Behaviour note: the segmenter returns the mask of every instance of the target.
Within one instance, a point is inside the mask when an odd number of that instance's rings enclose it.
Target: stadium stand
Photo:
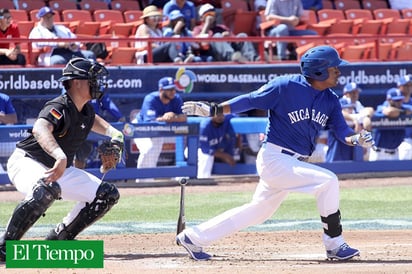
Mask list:
[[[111,6],[113,10],[118,10],[122,12],[124,12],[130,10],[140,10],[140,8],[138,2],[139,1],[127,0],[115,0],[114,2],[113,0]]]
[[[49,7],[58,12],[62,13],[62,11],[67,10],[77,9],[77,5],[76,1],[72,0],[53,0],[49,2]]]
[[[30,21],[30,19],[29,15],[26,10],[23,10],[11,9],[9,10],[12,17],[12,19],[14,22],[23,21]]]
[[[362,7],[359,1],[357,0],[335,0],[334,3],[335,9],[345,10],[350,9],[362,9]]]
[[[80,6],[82,10],[87,10],[91,12],[94,12],[95,10],[102,9],[109,9],[108,4],[101,0],[83,0],[80,2]]]

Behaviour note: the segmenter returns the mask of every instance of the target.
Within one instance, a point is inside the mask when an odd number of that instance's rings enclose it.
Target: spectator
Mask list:
[[[110,98],[108,94],[104,94],[100,100],[94,99],[90,101],[94,109],[96,114],[100,115],[102,117],[107,121],[113,120],[115,122],[125,122],[125,118],[116,105]],[[74,159],[74,166],[78,168],[84,169],[87,165],[87,161],[89,157],[97,146],[98,143],[93,141],[85,141],[78,150],[75,154]],[[108,115],[109,113],[111,117],[107,117]],[[100,166],[100,163],[97,165]]]
[[[377,149],[375,150],[370,150],[369,161],[386,160],[399,160],[398,151],[398,147],[402,142],[405,136],[405,128],[393,129],[381,129],[377,128],[375,131],[375,142]],[[375,115],[376,117],[399,118],[403,116],[412,114],[412,110],[410,106],[403,104],[404,97],[401,92],[398,88],[392,88],[387,91],[387,98],[385,102],[378,106]]]
[[[312,10],[316,11],[322,9],[323,9],[323,7],[322,0],[301,0],[302,4],[304,10]]]
[[[261,13],[262,12],[264,13],[267,4],[267,0],[255,0],[254,3],[254,9],[258,14],[256,18],[256,29],[259,29],[262,22]]]
[[[265,11],[265,20],[279,20],[279,24],[271,28],[266,31],[266,35],[272,37],[291,36],[314,35],[318,35],[317,31],[311,30],[304,30],[296,29],[302,19],[303,11],[301,0],[268,0],[267,5]],[[287,50],[288,42],[277,42],[277,47],[276,45],[278,59],[283,60],[295,59],[296,58],[295,54],[292,49],[288,57]]]
[[[163,37],[163,33],[161,25],[162,19],[162,14],[155,5],[150,5],[145,8],[141,17],[145,22],[139,26],[136,31],[135,37],[140,38],[146,38],[150,37],[157,38]],[[153,63],[170,62],[174,62],[179,63],[183,62],[182,58],[179,55],[179,48],[177,43],[165,42],[154,42],[150,44],[152,45]],[[139,41],[135,43],[135,47],[139,49],[136,54],[137,63],[140,64],[147,62],[147,42],[141,42]]]
[[[65,64],[74,57],[79,57],[91,60],[97,59],[92,51],[84,50],[80,49],[81,44],[78,42],[52,42],[48,41],[46,42],[39,42],[33,43],[33,48],[37,49],[41,49],[43,53],[40,54],[38,60],[38,64],[45,66]],[[32,30],[29,35],[29,37],[34,39],[39,38],[55,39],[62,38],[70,38],[75,39],[77,36],[66,27],[62,25],[58,25],[54,24],[54,18],[55,12],[49,7],[46,6],[41,8],[37,14],[39,21],[37,25]]]
[[[205,4],[210,4],[215,7],[216,16],[216,20],[217,24],[223,24],[223,20],[222,11],[223,13],[222,5],[222,1],[220,0],[193,0],[191,1],[195,4],[196,10],[196,14],[197,18],[196,20],[197,22],[200,21],[199,14],[199,7]]]
[[[169,25],[163,29],[163,35],[166,37],[192,37],[191,31],[186,27],[183,14],[178,10],[173,10],[168,17],[169,21]],[[196,60],[192,52],[195,50],[199,49],[199,43],[181,42],[179,47],[180,51],[179,53],[180,57],[184,60],[184,64],[193,61],[203,61],[199,56]]]
[[[157,7],[159,9],[163,9],[165,4],[170,1],[168,0],[150,0],[149,3],[149,5],[153,5]]]
[[[212,170],[215,160],[223,162],[233,166],[236,164],[235,153],[236,148],[238,147],[237,136],[232,127],[230,121],[233,117],[233,115],[227,115],[221,114],[216,116],[203,119],[200,124],[198,159],[198,169],[197,178],[207,178],[211,177]]]
[[[160,90],[152,92],[145,96],[142,105],[140,112],[136,116],[136,120],[132,122],[140,123],[151,122],[164,122],[168,123],[175,122],[186,122],[187,118],[185,114],[183,114],[181,108],[183,104],[183,101],[179,94],[176,94],[176,88],[174,80],[172,77],[164,77],[160,79],[158,85]],[[156,167],[159,156],[161,152],[164,139],[163,137],[157,137],[153,138],[137,138],[133,139],[140,153],[137,163],[137,168],[151,168]],[[136,180],[136,182],[140,182],[140,180]]]
[[[9,125],[17,123],[17,116],[16,111],[9,96],[4,93],[0,93],[0,125]],[[0,174],[5,172],[4,168],[8,158],[11,155],[15,148],[15,142],[0,142],[0,157],[1,161],[0,168]]]
[[[19,43],[0,43],[0,65],[25,65],[26,61],[25,57],[21,52]],[[11,23],[12,17],[8,9],[0,9],[0,39],[4,40],[6,38],[20,38],[20,33],[17,24]]]
[[[185,24],[190,30],[192,30],[196,24],[196,11],[195,6],[191,1],[183,0],[170,0],[164,5],[163,10],[163,14],[168,17],[169,17],[171,12],[175,10],[179,10],[184,16]]]
[[[398,148],[399,156],[399,160],[412,160],[412,127],[406,127],[405,130],[405,137],[401,144],[400,144]],[[412,106],[412,97],[411,99],[412,91],[412,75],[405,75],[401,77],[397,83],[398,88],[401,92],[404,97],[403,103],[408,106]]]
[[[205,55],[212,55],[215,61],[229,61],[242,62],[258,60],[259,57],[252,43],[248,42],[235,42],[231,43],[227,42],[202,42],[201,47],[200,54]],[[193,29],[193,35],[204,38],[209,37],[216,37],[221,38],[233,36],[228,27],[224,25],[217,25],[215,19],[215,10],[213,6],[209,4],[204,4],[199,9],[199,14],[202,23]],[[235,36],[238,37],[247,37],[246,33],[240,33]]]
[[[359,93],[361,92],[361,88],[354,82],[350,82],[344,86],[343,95],[340,101],[342,109],[342,113],[348,125],[353,128],[356,133],[360,133],[364,129],[371,131],[371,118],[374,113],[373,107],[364,107],[359,100]],[[361,151],[364,148],[347,146],[336,139],[333,130],[330,129],[328,139],[328,150],[326,156],[326,162],[350,160],[355,160],[357,155],[364,155],[367,160],[368,151]]]
[[[409,0],[389,0],[389,2],[391,9],[395,9],[400,10],[410,8],[412,8],[412,2]]]

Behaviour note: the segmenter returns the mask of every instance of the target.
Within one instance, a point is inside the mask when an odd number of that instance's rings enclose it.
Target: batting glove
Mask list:
[[[182,107],[182,112],[188,115],[202,116],[205,117],[218,115],[223,113],[223,107],[222,107],[215,103],[189,101],[184,103]]]
[[[375,143],[372,136],[371,132],[364,130],[363,130],[358,134],[356,134],[351,137],[352,144],[355,145],[359,145],[365,148],[369,148],[374,147]]]

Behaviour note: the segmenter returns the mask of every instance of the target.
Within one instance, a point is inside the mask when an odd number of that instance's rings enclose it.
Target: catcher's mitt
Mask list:
[[[120,161],[123,148],[123,143],[120,142],[107,140],[108,141],[104,141],[98,148],[98,151],[100,159],[102,163],[100,170],[101,173],[105,173],[111,169],[117,168],[116,167],[116,166]]]

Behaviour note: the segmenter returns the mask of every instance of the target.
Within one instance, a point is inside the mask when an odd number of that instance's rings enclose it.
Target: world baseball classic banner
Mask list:
[[[108,81],[108,92],[117,96],[128,98],[140,97],[150,92],[158,89],[158,80],[165,75],[174,77],[178,90],[185,94],[190,94],[202,96],[207,95],[212,96],[218,93],[228,93],[233,94],[248,92],[257,88],[280,75],[295,73],[299,73],[299,66],[296,62],[292,64],[261,64],[251,65],[187,66],[183,67],[175,66],[138,66],[108,67],[110,74]],[[61,76],[61,68],[30,68],[26,69],[16,68],[0,68],[0,91],[12,96],[40,98],[61,93],[62,85],[58,80]],[[376,93],[394,86],[401,75],[412,73],[412,62],[382,62],[380,63],[354,63],[340,68],[342,73],[336,90],[338,94],[347,82],[357,82],[366,93]]]

